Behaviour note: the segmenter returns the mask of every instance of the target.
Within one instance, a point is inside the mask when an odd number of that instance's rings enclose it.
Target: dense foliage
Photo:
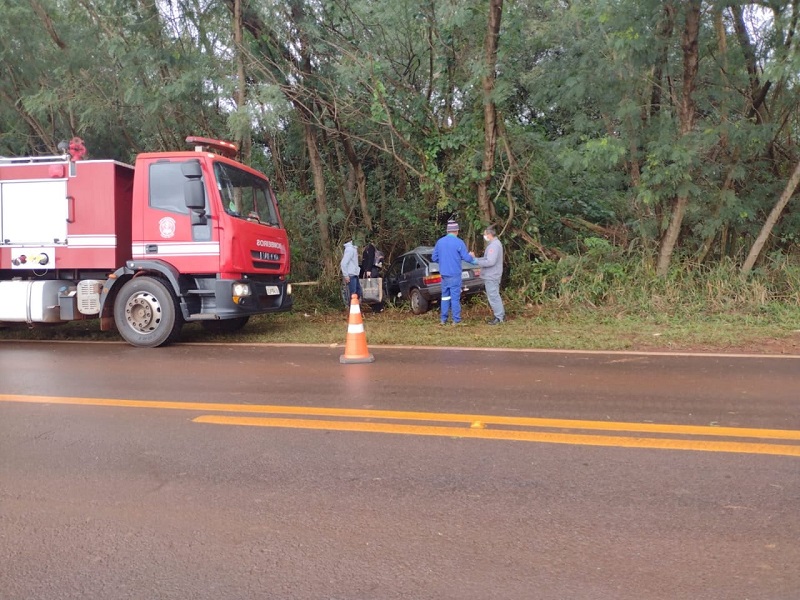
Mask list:
[[[607,299],[603,285],[633,276],[662,283],[678,272],[712,272],[721,264],[748,273],[754,262],[761,275],[790,268],[800,229],[795,190],[800,177],[799,0],[750,2],[683,0],[333,0],[0,0],[0,156],[55,152],[58,141],[77,135],[86,140],[91,156],[129,161],[140,151],[179,148],[187,134],[236,139],[242,146],[242,159],[269,174],[279,194],[282,212],[292,238],[295,278],[333,281],[340,244],[356,230],[372,237],[390,257],[412,245],[434,242],[449,217],[461,220],[468,243],[479,251],[480,229],[490,221],[500,226],[509,257],[512,289],[525,298],[568,297],[579,266],[599,286],[592,302]],[[797,302],[796,278],[780,278],[777,296]]]

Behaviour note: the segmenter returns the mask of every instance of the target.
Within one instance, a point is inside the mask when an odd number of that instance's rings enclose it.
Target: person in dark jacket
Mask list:
[[[362,252],[362,258],[360,276],[362,278],[380,277],[380,266],[376,258],[379,253],[373,243],[369,241]]]
[[[458,237],[459,227],[458,223],[454,221],[448,221],[446,229],[447,233],[436,242],[431,260],[439,264],[439,269],[442,280],[441,312],[440,316],[441,324],[445,326],[452,311],[452,324],[459,324],[461,320],[461,308],[460,301],[462,282],[462,260],[472,264],[477,264],[477,259],[470,255],[465,243]]]
[[[383,280],[379,280],[383,266],[383,254],[371,241],[366,244],[362,253],[362,259],[359,277],[363,280],[368,280],[375,279],[380,281],[375,282],[371,281],[362,284],[362,292],[365,284],[372,286],[377,285],[379,290]],[[378,313],[384,311],[384,305],[383,301],[372,301],[368,303],[374,313]],[[374,296],[375,287],[370,287],[370,297]]]

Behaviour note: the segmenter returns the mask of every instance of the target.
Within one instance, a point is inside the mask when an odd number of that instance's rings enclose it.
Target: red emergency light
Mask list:
[[[236,144],[230,142],[195,136],[188,136],[185,141],[190,144],[196,145],[195,146],[196,151],[203,151],[214,150],[223,156],[231,159],[235,158],[239,148]]]

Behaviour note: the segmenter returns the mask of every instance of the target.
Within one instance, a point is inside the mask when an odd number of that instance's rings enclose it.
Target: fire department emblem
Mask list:
[[[170,238],[174,237],[176,229],[176,221],[171,217],[163,217],[159,222],[159,228],[160,234],[162,238]]]

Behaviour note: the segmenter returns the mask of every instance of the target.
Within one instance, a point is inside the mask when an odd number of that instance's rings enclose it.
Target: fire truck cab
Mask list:
[[[251,315],[290,310],[292,305],[289,244],[271,185],[264,175],[234,160],[236,145],[217,140],[188,137],[192,150],[140,154],[132,166],[109,160],[81,160],[80,152],[48,157],[0,158],[0,325],[12,323],[56,323],[99,317],[102,331],[116,327],[123,338],[134,346],[155,347],[177,340],[184,322],[200,321],[210,330],[233,331],[243,327]]]

